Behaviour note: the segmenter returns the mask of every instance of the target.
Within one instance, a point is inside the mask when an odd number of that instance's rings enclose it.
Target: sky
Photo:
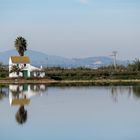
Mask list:
[[[28,49],[43,52],[50,55],[54,55],[72,58],[74,57],[79,58],[97,56],[110,56],[113,50],[118,52],[117,58],[122,59],[131,59],[140,58],[140,0],[26,0],[22,1],[18,0],[0,0],[0,52],[8,50],[14,49],[14,43],[15,39],[19,36],[23,36],[27,40],[28,44]]]

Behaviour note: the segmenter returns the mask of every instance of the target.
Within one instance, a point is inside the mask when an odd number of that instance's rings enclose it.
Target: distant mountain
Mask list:
[[[55,66],[64,67],[82,67],[93,68],[97,68],[103,66],[107,66],[111,64],[113,64],[113,62],[112,58],[103,56],[96,57],[80,58],[71,58],[73,59],[65,58],[60,56],[48,55],[44,53],[36,51],[28,50],[25,54],[25,55],[30,57],[31,63],[32,65],[37,66],[41,66],[41,65],[45,67],[46,66],[51,67]],[[10,51],[1,52],[0,55],[0,62],[1,62],[7,65],[9,61],[9,57],[18,55],[17,51],[15,50],[8,50]],[[117,64],[126,65],[130,62],[129,61],[125,61],[117,60]]]

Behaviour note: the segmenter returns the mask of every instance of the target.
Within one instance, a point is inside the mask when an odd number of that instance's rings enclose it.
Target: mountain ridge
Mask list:
[[[37,51],[31,50],[27,50],[29,51],[25,52],[25,55],[30,57],[31,61],[31,64],[35,66],[41,66],[41,65],[45,67],[47,66],[50,67],[68,67],[66,68],[75,67],[80,67],[93,68],[97,68],[103,66],[107,66],[113,64],[113,59],[109,57],[103,56],[90,57],[82,58],[67,58],[59,56],[53,55],[49,55],[45,53]],[[6,65],[8,65],[9,57],[12,56],[17,56],[19,55],[17,51],[15,50],[7,50],[9,51],[1,52],[0,53],[0,62],[1,62]],[[124,65],[128,65],[129,61],[127,60],[117,60],[117,64]]]

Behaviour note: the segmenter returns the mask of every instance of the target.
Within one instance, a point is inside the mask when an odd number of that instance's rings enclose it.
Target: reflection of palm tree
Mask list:
[[[26,122],[27,120],[27,109],[26,111],[23,105],[22,104],[16,114],[16,121],[20,124],[22,124]]]

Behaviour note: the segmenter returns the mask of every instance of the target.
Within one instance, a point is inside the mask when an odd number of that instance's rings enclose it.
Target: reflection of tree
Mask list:
[[[117,88],[118,87],[114,86],[111,88],[111,92],[112,98],[114,102],[118,102],[118,95]]]
[[[7,91],[2,90],[6,87],[4,85],[0,85],[0,100],[1,100],[5,97],[7,97],[6,92]]]
[[[133,86],[132,90],[133,88],[133,94],[136,96],[134,97],[140,98],[140,86]]]
[[[13,96],[19,98],[19,94],[23,92],[21,91],[20,90],[19,85],[16,90],[9,90],[11,91]]]
[[[132,91],[132,87],[130,86],[112,86],[111,89],[111,98],[112,98],[114,102],[118,102],[119,100],[119,96],[122,95],[120,96],[125,95],[126,96],[127,94],[128,98],[130,98]]]
[[[16,121],[20,124],[22,124],[26,122],[27,120],[27,109],[26,111],[23,105],[22,104],[16,114]]]
[[[3,90],[2,93],[0,90],[0,100],[2,100],[5,96],[6,98],[6,94]]]

